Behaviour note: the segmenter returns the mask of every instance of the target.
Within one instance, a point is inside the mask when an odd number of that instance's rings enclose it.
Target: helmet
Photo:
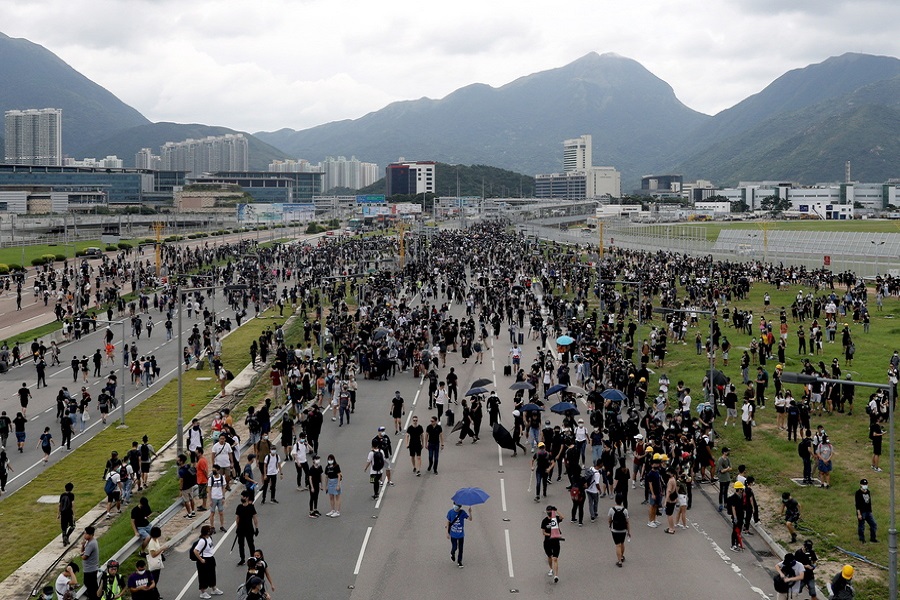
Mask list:
[[[661,460],[661,456],[663,456],[659,453],[655,453],[652,455],[652,459],[653,461],[657,461]]]
[[[742,482],[738,481],[734,483],[734,489],[737,490],[743,490],[745,486],[744,485]]]
[[[669,458],[667,454],[664,453],[660,455],[660,460],[664,462],[669,460]]]
[[[777,364],[775,368],[778,370],[782,370],[783,369],[783,365],[779,363],[780,364]]]
[[[645,377],[641,377],[639,381],[642,382],[646,382],[646,378]]]
[[[854,567],[850,565],[845,565],[842,569],[841,574],[844,580],[848,580],[852,579],[854,572]]]
[[[118,561],[114,560],[110,560],[107,564],[107,568],[117,568],[120,566],[119,565]]]

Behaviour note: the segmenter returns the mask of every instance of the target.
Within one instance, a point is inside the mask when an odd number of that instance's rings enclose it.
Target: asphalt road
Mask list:
[[[639,488],[630,493],[633,539],[627,546],[625,567],[617,569],[613,544],[604,517],[613,502],[601,498],[599,522],[578,527],[568,521],[571,504],[563,482],[551,484],[548,499],[566,515],[559,584],[548,578],[539,527],[546,502],[534,503],[533,492],[526,491],[531,477],[529,457],[498,450],[489,433],[483,428],[481,442],[456,446],[445,426],[446,448],[442,454],[439,475],[414,476],[401,436],[394,436],[394,487],[386,487],[376,502],[363,464],[379,424],[394,432],[388,409],[395,389],[406,399],[405,426],[414,413],[427,425],[427,388],[407,371],[388,381],[360,381],[359,399],[352,423],[339,428],[326,417],[319,454],[335,454],[344,474],[341,517],[327,519],[328,500],[323,490],[318,507],[324,516],[316,520],[307,517],[307,492],[295,490],[293,464],[285,465],[285,478],[279,482],[279,505],[257,503],[261,532],[256,545],[264,550],[276,584],[275,598],[353,599],[430,597],[495,598],[514,593],[519,597],[602,595],[606,597],[728,598],[763,598],[772,593],[771,577],[762,566],[773,567],[774,559],[758,557],[751,549],[766,550],[762,541],[750,536],[744,553],[730,552],[730,526],[703,495],[696,491],[689,519],[693,526],[672,536],[646,526],[647,514]],[[453,492],[464,486],[480,486],[492,496],[486,504],[474,508],[474,520],[466,525],[465,569],[450,561],[445,519]],[[512,379],[501,376],[509,346],[501,336],[485,354],[485,365],[461,364],[460,354],[448,354],[448,366],[457,367],[462,394],[477,377],[494,378],[502,403],[502,420],[511,426]],[[197,598],[195,566],[185,555],[195,535],[173,552],[162,575],[160,591],[168,599]],[[244,578],[246,569],[237,566],[238,552],[232,551],[235,498],[226,503],[228,533],[215,535],[218,585],[230,598]],[[525,343],[523,365],[534,357],[535,342]],[[560,416],[547,415],[556,424]]]

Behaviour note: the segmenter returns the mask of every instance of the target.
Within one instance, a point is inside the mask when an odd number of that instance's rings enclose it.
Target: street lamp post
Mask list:
[[[889,600],[898,600],[898,557],[895,492],[895,446],[894,423],[894,385],[848,380],[843,380],[820,377],[791,372],[782,372],[781,379],[783,383],[798,384],[804,385],[819,382],[872,388],[886,391],[888,395],[889,433],[889,513],[888,548],[889,570]]]

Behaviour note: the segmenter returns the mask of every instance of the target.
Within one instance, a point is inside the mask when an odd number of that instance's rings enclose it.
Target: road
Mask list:
[[[74,383],[70,363],[72,357],[85,355],[90,359],[96,350],[104,347],[105,325],[98,325],[97,332],[61,346],[61,365],[47,368],[46,375],[48,387],[37,389],[34,362],[29,358],[0,377],[0,407],[12,420],[21,409],[17,392],[24,382],[33,394],[28,409],[27,437],[23,453],[16,452],[15,434],[11,432],[7,444],[6,450],[14,471],[10,476],[7,486],[7,494],[19,489],[44,468],[43,453],[38,446],[39,437],[45,427],[49,427],[54,439],[54,447],[48,464],[54,464],[68,453],[60,444],[61,436],[56,415],[56,397],[61,387],[65,385],[74,397],[79,398],[82,385],[87,388],[93,400],[90,411],[92,419],[85,425],[85,432],[79,434],[77,424],[71,446],[73,450],[89,440],[104,426],[96,409],[96,399],[110,371],[115,369],[120,389],[124,388],[127,424],[127,412],[169,381],[177,377],[177,365],[181,358],[181,352],[177,345],[177,312],[173,321],[172,341],[166,341],[165,314],[151,308],[149,315],[154,323],[152,337],[148,338],[145,327],[139,341],[131,336],[130,326],[126,323],[126,343],[137,343],[140,355],[155,355],[161,371],[160,377],[149,388],[133,386],[127,371],[123,382],[121,369],[122,329],[120,325],[112,325],[116,350],[115,365],[107,365],[105,358],[100,377],[93,377],[93,365],[91,361],[88,382],[84,383],[80,374]],[[223,291],[217,291],[215,295],[215,309],[219,319],[230,318],[235,326],[234,314],[227,305]],[[186,310],[183,316],[183,339],[186,340],[195,324],[202,327],[202,317],[187,318]],[[187,377],[213,377],[212,371],[207,369],[201,372],[189,371]],[[115,409],[108,417],[108,422],[119,421],[120,409]],[[244,326],[260,326],[259,322],[244,320]],[[205,305],[211,307],[211,299],[207,297]],[[156,440],[156,446],[160,445],[165,440]],[[145,324],[148,316],[142,314]],[[277,321],[267,320],[266,325]],[[306,239],[314,236],[302,236]]]
[[[405,425],[415,413],[423,425],[428,423],[427,387],[407,371],[388,381],[360,381],[359,399],[352,423],[340,428],[326,417],[319,455],[334,453],[345,475],[340,518],[307,518],[307,492],[295,490],[293,465],[285,465],[285,478],[279,482],[279,505],[256,503],[261,518],[258,546],[265,551],[277,588],[274,598],[352,599],[429,597],[496,598],[512,593],[529,598],[563,594],[567,597],[596,595],[599,587],[608,597],[763,598],[771,591],[771,577],[763,567],[775,564],[771,558],[760,560],[753,551],[730,552],[730,526],[703,495],[696,492],[689,518],[693,526],[672,536],[646,526],[647,517],[640,489],[630,493],[633,539],[627,546],[625,567],[617,569],[614,550],[604,517],[613,502],[602,498],[599,522],[578,527],[566,520],[561,526],[566,539],[560,561],[560,582],[554,585],[548,576],[539,527],[546,502],[535,503],[526,488],[531,477],[529,457],[500,451],[484,428],[479,443],[456,446],[444,427],[447,446],[441,457],[439,475],[414,476],[400,436],[394,436],[394,487],[386,487],[376,502],[363,465],[378,425],[393,431],[388,405],[395,389],[406,399]],[[450,561],[445,519],[453,492],[463,486],[480,486],[492,496],[486,504],[474,508],[474,520],[466,526],[465,568],[461,570]],[[457,368],[462,394],[477,377],[493,378],[502,401],[502,420],[511,425],[512,379],[501,376],[509,348],[502,338],[491,343],[484,365],[462,364],[459,354],[449,354],[448,365]],[[185,555],[194,537],[173,552],[162,575],[160,591],[168,599],[194,598],[197,594],[195,566]],[[235,498],[226,504],[228,534],[216,534],[219,586],[229,598],[244,578],[244,568],[236,567],[238,552],[232,551]],[[562,482],[550,486],[548,502],[557,505],[568,520],[571,504]],[[526,343],[523,365],[533,358],[534,342]],[[765,545],[752,536],[748,546],[765,551]],[[323,515],[330,509],[323,491],[319,506]],[[547,415],[555,424],[561,421],[557,415]],[[442,379],[449,369],[439,370]]]

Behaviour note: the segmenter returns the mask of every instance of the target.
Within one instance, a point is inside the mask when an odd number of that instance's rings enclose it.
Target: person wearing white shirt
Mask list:
[[[595,465],[590,467],[590,476],[587,481],[585,491],[587,495],[589,508],[590,519],[593,524],[598,516],[598,508],[600,489],[601,475],[599,467],[602,464],[599,458]]]
[[[312,450],[306,440],[305,435],[300,435],[294,443],[291,450],[296,470],[296,482],[298,491],[309,489],[309,474],[308,455]]]
[[[581,462],[584,463],[586,459],[586,449],[588,437],[586,428],[584,424],[584,419],[579,419],[577,425],[574,429],[575,441],[581,458]]]
[[[264,459],[264,480],[262,492],[262,504],[266,504],[266,495],[271,487],[271,499],[273,504],[279,504],[275,497],[277,482],[279,475],[283,478],[282,463],[278,455],[277,448],[273,446],[268,454]]]
[[[209,478],[208,483],[210,492],[209,525],[215,529],[214,519],[217,511],[219,515],[220,527],[220,531],[226,532],[224,525],[224,495],[226,483],[226,479],[219,467],[214,465],[212,473]]]
[[[692,399],[690,395],[690,388],[685,388],[685,393],[681,401],[682,418],[688,420],[690,419],[690,411],[691,407]]]

